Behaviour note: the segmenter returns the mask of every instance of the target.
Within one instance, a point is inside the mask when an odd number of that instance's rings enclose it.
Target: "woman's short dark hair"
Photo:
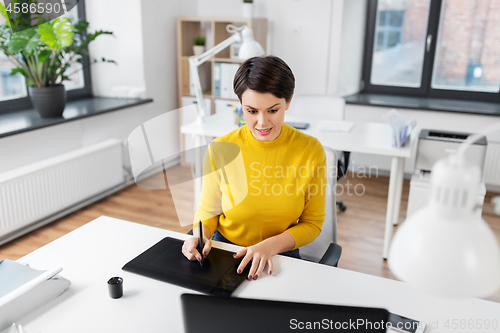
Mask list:
[[[265,57],[254,57],[247,60],[240,66],[235,75],[233,83],[234,90],[241,103],[242,94],[248,89],[256,91],[260,93],[270,93],[279,98],[283,98],[288,102],[290,101],[294,91],[295,81],[292,71],[288,65],[281,59],[275,56],[267,56]]]

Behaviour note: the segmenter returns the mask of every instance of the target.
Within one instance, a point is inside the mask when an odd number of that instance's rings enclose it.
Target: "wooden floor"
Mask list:
[[[338,267],[377,276],[395,279],[382,258],[382,253],[388,186],[388,178],[382,177],[364,178],[352,173],[339,182],[345,192],[337,197],[348,207],[346,212],[338,212],[338,242],[344,248]],[[102,215],[113,217],[175,231],[186,232],[190,230],[190,226],[180,227],[170,191],[146,189],[133,185],[92,205],[79,210],[63,218],[0,247],[0,258],[16,260],[94,219]],[[487,193],[483,216],[495,233],[500,243],[500,216],[494,214],[491,204],[491,197],[499,194]],[[185,187],[182,201],[177,203],[179,209],[192,209],[192,200],[193,192],[191,187]],[[399,222],[405,219],[409,190],[409,181],[404,181]],[[177,166],[169,170],[170,174],[181,179],[186,178],[189,174],[189,168]],[[500,303],[500,290],[497,294],[487,299]],[[161,183],[163,179],[155,179]]]

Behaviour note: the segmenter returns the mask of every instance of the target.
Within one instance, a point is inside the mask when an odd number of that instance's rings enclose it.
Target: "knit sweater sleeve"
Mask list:
[[[219,215],[222,214],[221,198],[222,194],[220,188],[221,179],[220,174],[214,165],[213,155],[211,149],[212,145],[209,145],[203,161],[203,172],[202,185],[199,204],[194,219],[193,229],[198,226],[200,219],[210,230],[212,236],[218,226],[219,220]]]
[[[326,172],[326,156],[322,145],[317,141],[313,156],[314,163],[311,180],[306,189],[304,189],[305,197],[305,203],[303,212],[300,217],[297,224],[292,226],[287,230],[293,237],[295,241],[295,245],[294,249],[298,248],[311,242],[318,237],[321,231],[323,223],[325,219],[325,210],[327,183]]]

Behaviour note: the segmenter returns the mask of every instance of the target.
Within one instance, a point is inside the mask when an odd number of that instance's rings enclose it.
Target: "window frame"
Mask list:
[[[82,66],[84,86],[80,88],[67,91],[67,99],[68,101],[80,99],[92,96],[91,76],[90,69],[90,60],[88,55],[82,55]],[[33,107],[28,92],[27,96],[15,99],[11,99],[3,101],[0,101],[0,114],[9,113],[26,109],[29,109]],[[85,7],[84,0],[79,0],[77,5],[78,11],[78,18],[81,20],[86,20]],[[88,52],[88,46],[87,49]]]
[[[362,76],[361,93],[369,93],[406,96],[414,97],[480,101],[500,103],[500,91],[497,93],[444,89],[436,89],[431,87],[438,33],[442,4],[443,0],[430,0],[429,13],[426,36],[432,36],[431,43],[429,49],[425,51],[421,78],[421,84],[419,88],[377,85],[371,83],[371,76],[376,25],[378,0],[368,0],[368,4],[366,14],[366,24]]]

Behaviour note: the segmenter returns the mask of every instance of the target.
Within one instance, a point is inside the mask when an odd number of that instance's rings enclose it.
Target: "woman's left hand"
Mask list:
[[[243,249],[237,252],[233,257],[238,258],[244,257],[238,268],[237,273],[241,274],[250,261],[252,262],[250,270],[248,277],[248,280],[256,280],[262,273],[267,263],[268,266],[268,274],[271,275],[272,274],[273,264],[271,258],[275,253],[271,242],[263,241],[257,244]]]

